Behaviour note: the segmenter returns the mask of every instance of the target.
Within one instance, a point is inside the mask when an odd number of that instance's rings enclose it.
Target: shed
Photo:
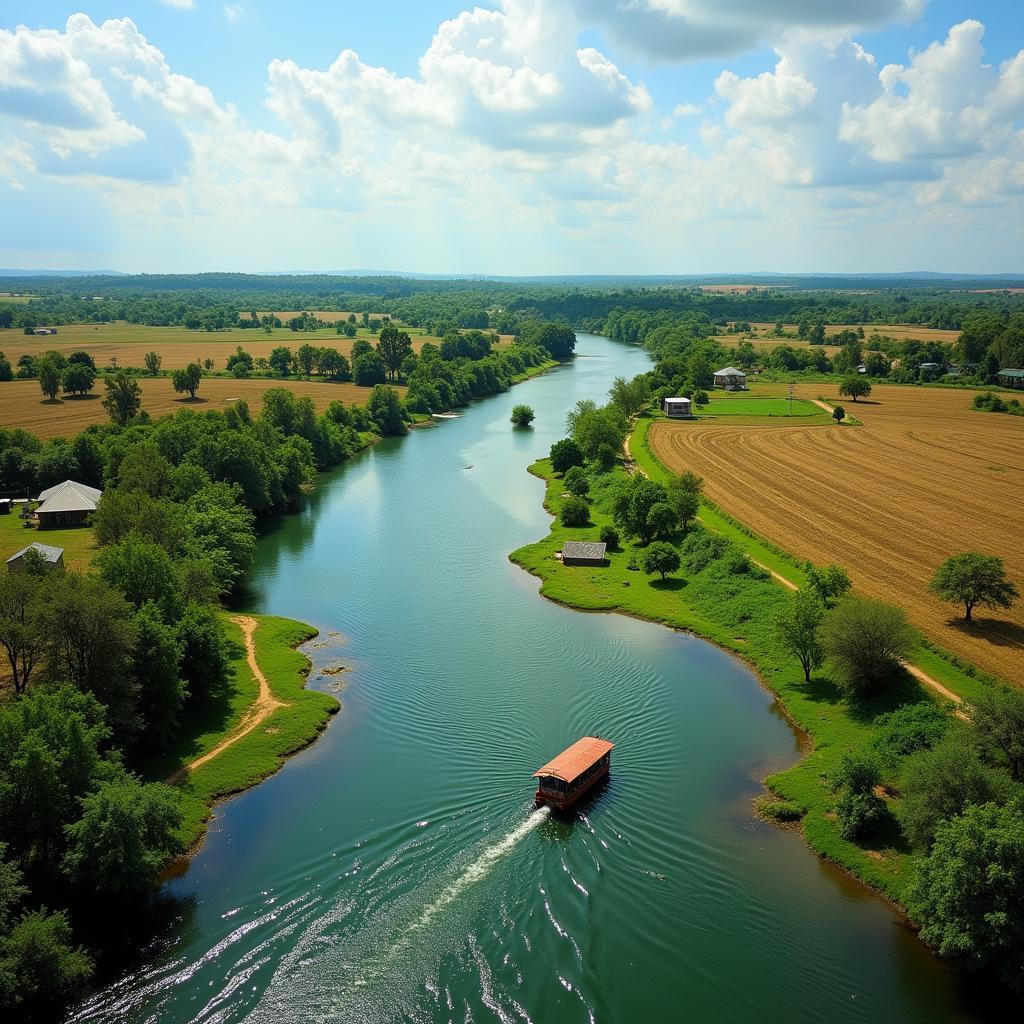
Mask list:
[[[734,367],[729,366],[714,373],[713,378],[714,382],[714,386],[723,388],[727,390],[742,390],[746,389],[746,373]]]
[[[665,414],[671,418],[691,418],[693,414],[692,411],[692,402],[690,398],[684,397],[674,397],[672,398],[665,398],[662,403]]]
[[[48,568],[60,570],[64,570],[63,555],[65,549],[42,544],[36,541],[9,557],[6,561],[8,571],[12,573],[19,573],[25,571],[25,556],[30,551],[35,551],[42,556]]]
[[[1001,385],[1009,388],[1020,389],[1024,389],[1024,369],[1009,368],[998,371],[998,380]]]
[[[565,541],[562,550],[562,560],[564,565],[603,565],[605,561],[606,544],[602,542]]]
[[[12,505],[11,498],[0,498],[0,515],[6,515],[10,513]]]
[[[85,523],[89,515],[95,511],[102,494],[100,490],[71,480],[67,480],[41,492],[38,500],[42,503],[35,511],[40,527],[46,527],[60,525],[79,525]]]

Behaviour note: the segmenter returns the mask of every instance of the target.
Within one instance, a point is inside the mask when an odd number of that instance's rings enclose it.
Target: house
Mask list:
[[[10,514],[12,503],[10,498],[0,498],[0,515],[5,515]]]
[[[44,336],[57,335],[57,328],[37,328],[32,332],[36,336]]]
[[[1007,388],[1020,389],[1024,389],[1024,369],[1007,368],[999,371],[998,376],[998,380],[999,384]]]
[[[693,418],[691,398],[683,397],[664,398],[662,405],[663,410],[668,417],[673,418]]]
[[[67,480],[41,492],[38,499],[41,503],[35,511],[40,528],[84,524],[89,516],[95,511],[102,494],[100,490],[71,480]]]
[[[596,542],[564,541],[562,552],[562,562],[566,565],[603,565],[605,561],[606,543]]]
[[[10,573],[17,573],[24,572],[26,567],[25,557],[28,552],[33,551],[39,554],[43,559],[47,569],[64,570],[63,557],[64,549],[35,542],[17,552],[6,560],[7,568]]]
[[[713,378],[715,387],[721,387],[727,390],[746,390],[746,375],[743,371],[731,366],[722,369],[714,373]]]

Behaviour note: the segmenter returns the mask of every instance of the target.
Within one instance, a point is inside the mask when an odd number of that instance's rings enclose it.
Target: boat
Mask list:
[[[610,753],[615,744],[599,737],[587,736],[578,740],[534,773],[539,782],[534,801],[538,807],[547,805],[559,810],[567,810],[608,775],[610,767]]]

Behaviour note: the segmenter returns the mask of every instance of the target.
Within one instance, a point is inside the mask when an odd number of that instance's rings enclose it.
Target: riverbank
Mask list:
[[[813,849],[901,907],[916,870],[916,859],[895,827],[881,831],[865,842],[852,842],[841,837],[834,811],[836,798],[828,782],[845,753],[865,746],[872,740],[875,716],[904,704],[933,698],[909,673],[904,672],[885,695],[853,708],[828,676],[817,672],[807,684],[797,663],[779,643],[773,623],[789,599],[786,589],[753,561],[803,583],[802,572],[787,554],[764,544],[710,506],[701,507],[700,526],[727,542],[717,557],[690,562],[663,583],[629,567],[638,549],[630,544],[611,552],[604,567],[567,567],[554,557],[566,539],[596,540],[601,527],[613,523],[606,501],[609,489],[626,476],[626,469],[619,465],[608,473],[591,474],[592,520],[586,527],[568,528],[555,519],[547,538],[513,552],[511,560],[542,580],[541,595],[579,610],[621,612],[696,634],[739,656],[754,669],[763,685],[778,699],[780,710],[809,741],[801,760],[763,780],[772,796],[785,803],[784,813],[800,819],[804,836]],[[556,517],[563,500],[561,480],[553,475],[549,461],[543,458],[529,469],[546,481],[545,508]],[[982,684],[942,661],[942,675],[959,694]],[[633,455],[657,479],[665,474],[637,440],[646,423],[642,419],[633,435]],[[914,655],[933,669],[940,656],[921,647]]]

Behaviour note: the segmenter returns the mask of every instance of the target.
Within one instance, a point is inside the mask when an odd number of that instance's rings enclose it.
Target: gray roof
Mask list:
[[[44,502],[36,510],[37,514],[43,513],[95,511],[102,492],[94,488],[70,480],[40,493],[40,499]]]
[[[673,397],[664,399],[665,402],[692,402],[691,398],[683,396],[684,397]]]
[[[65,549],[42,544],[34,541],[33,543],[22,549],[7,559],[8,564],[24,556],[30,550],[35,550],[39,552],[47,562],[56,563],[63,555]]]
[[[998,376],[1002,376],[1014,378],[1024,377],[1024,370],[1013,368],[1014,369],[1009,368],[998,371]]]
[[[714,372],[714,376],[726,375],[746,377],[745,372],[736,368],[730,366]]]
[[[564,541],[562,551],[563,557],[582,558],[600,560],[604,559],[606,550],[606,544],[601,542]]]

